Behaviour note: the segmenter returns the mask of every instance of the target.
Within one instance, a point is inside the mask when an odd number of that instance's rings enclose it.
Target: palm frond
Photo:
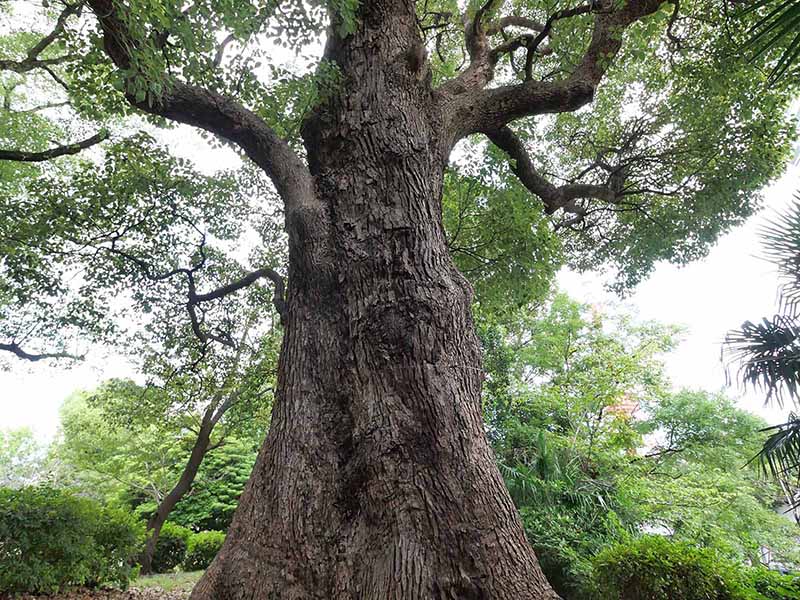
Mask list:
[[[796,315],[800,306],[800,194],[795,194],[795,201],[788,211],[780,213],[759,231],[764,249],[764,257],[777,266],[781,283],[780,290],[780,307],[782,311],[789,314]]]
[[[729,332],[723,344],[729,358],[728,366],[739,363],[738,378],[742,385],[760,389],[766,393],[767,401],[775,400],[782,405],[785,392],[793,399],[797,399],[800,388],[800,320],[794,316],[777,315],[771,320],[764,318],[760,323],[744,322],[740,329]]]
[[[800,0],[759,0],[745,10],[748,13],[772,7],[768,12],[753,25],[750,31],[751,36],[746,45],[754,50],[753,60],[765,53],[777,47],[784,46],[784,50],[771,72],[769,78],[770,83],[774,83],[782,77],[786,72],[800,57]]]
[[[792,413],[786,423],[766,428],[762,431],[770,433],[762,448],[753,460],[758,460],[761,468],[764,472],[782,483],[782,488],[786,491],[797,489],[797,482],[792,479],[798,477],[798,471],[800,467],[800,418]],[[787,492],[787,498],[792,510],[800,506],[800,499]]]

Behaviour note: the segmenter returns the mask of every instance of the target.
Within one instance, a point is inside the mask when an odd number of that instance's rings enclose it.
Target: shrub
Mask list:
[[[749,569],[748,578],[749,585],[755,593],[755,598],[767,600],[800,600],[800,576],[784,575],[778,572],[769,570],[762,567]]]
[[[594,561],[594,580],[597,597],[606,600],[739,600],[750,597],[742,587],[740,572],[731,564],[721,559],[711,550],[698,548],[686,543],[673,542],[662,536],[644,536],[629,543],[616,545],[600,553]]]
[[[225,533],[218,531],[204,531],[192,535],[189,541],[184,567],[186,571],[204,570],[208,567],[222,546],[225,539]]]
[[[47,485],[17,489],[0,488],[0,592],[13,593],[55,593],[72,587],[114,584],[125,587],[134,573],[132,562],[142,545],[144,529],[131,515],[104,507],[95,501]]]
[[[158,538],[152,561],[152,571],[155,573],[164,573],[172,571],[185,561],[188,544],[193,532],[188,529],[174,523],[168,522],[163,525]]]

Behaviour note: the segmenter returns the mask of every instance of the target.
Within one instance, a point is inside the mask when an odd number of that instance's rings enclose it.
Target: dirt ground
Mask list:
[[[76,591],[50,596],[39,596],[25,595],[13,597],[0,593],[0,600],[187,600],[192,589],[203,572],[195,572],[193,573],[176,573],[141,577],[131,584],[131,588],[127,591],[111,590],[88,590]]]
[[[138,589],[132,588],[126,591],[110,590],[95,590],[77,591],[51,596],[37,596],[25,595],[13,597],[0,594],[0,600],[187,600],[191,589],[166,591],[158,588],[144,588]]]

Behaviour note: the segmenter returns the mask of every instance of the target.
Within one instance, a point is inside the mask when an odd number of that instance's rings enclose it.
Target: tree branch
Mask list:
[[[39,68],[44,68],[62,63],[70,59],[71,55],[66,55],[48,59],[39,59],[40,54],[51,45],[64,30],[67,19],[72,16],[79,14],[84,2],[78,2],[66,6],[57,19],[56,24],[51,32],[44,37],[26,53],[26,58],[20,61],[6,60],[0,60],[0,70],[12,71],[21,74]]]
[[[510,15],[501,18],[497,21],[489,25],[486,29],[486,34],[489,36],[495,35],[510,27],[517,27],[534,31],[542,31],[545,25],[538,21],[526,17],[514,15]]]
[[[237,144],[246,155],[264,170],[271,179],[284,202],[288,220],[297,212],[317,205],[311,174],[304,163],[283,139],[258,116],[231,98],[210,90],[181,82],[165,73],[168,82],[162,94],[157,96],[152,94],[140,101],[130,94],[126,96],[130,104],[146,112],[204,129]],[[131,53],[143,44],[132,38],[125,25],[117,16],[114,0],[87,0],[102,28],[105,51],[118,68],[129,71],[132,64]]]
[[[592,100],[596,89],[621,47],[623,31],[634,22],[657,11],[666,0],[626,0],[622,7],[614,8],[612,0],[600,0],[556,12],[548,19],[537,36],[520,36],[520,41],[507,43],[492,51],[486,42],[473,42],[472,46],[483,51],[471,53],[472,61],[468,68],[457,77],[444,84],[437,90],[448,105],[448,133],[454,141],[473,133],[498,129],[519,118],[538,114],[574,111]],[[557,20],[590,13],[595,14],[591,40],[583,56],[573,71],[561,80],[553,82],[534,81],[531,77],[531,62],[533,53],[547,36]],[[504,53],[522,47],[529,48],[525,82],[486,89],[487,84],[494,78],[495,64]]]
[[[60,156],[76,154],[109,138],[109,133],[105,130],[103,130],[93,136],[82,141],[71,144],[55,147],[44,151],[36,152],[9,150],[0,150],[0,160],[24,162],[43,162]]]
[[[283,322],[285,320],[287,308],[284,296],[285,292],[285,284],[281,275],[272,269],[268,268],[261,268],[246,275],[240,279],[207,293],[203,294],[198,294],[191,289],[190,292],[190,302],[195,304],[219,299],[236,292],[244,288],[249,286],[259,279],[264,278],[270,279],[273,283],[274,287],[273,303]]]
[[[15,341],[11,343],[0,343],[0,351],[4,351],[12,353],[21,359],[33,362],[49,359],[58,359],[63,358],[75,360],[83,360],[85,356],[78,356],[65,352],[61,352],[34,354],[29,353],[23,350]]]
[[[600,185],[584,183],[573,183],[556,186],[538,173],[522,141],[521,141],[508,126],[486,132],[487,137],[511,158],[510,168],[524,186],[532,193],[542,200],[547,214],[552,214],[561,209],[577,216],[560,226],[573,225],[583,220],[586,210],[575,202],[581,199],[595,199],[610,203],[616,203],[622,195],[621,181],[615,181],[616,185]]]

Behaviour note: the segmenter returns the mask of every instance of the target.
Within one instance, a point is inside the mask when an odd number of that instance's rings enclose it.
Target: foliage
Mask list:
[[[591,587],[593,557],[610,546],[633,539],[643,531],[662,531],[681,541],[712,550],[727,561],[759,563],[764,546],[779,565],[800,565],[796,544],[797,527],[772,509],[782,492],[750,466],[743,468],[761,445],[763,422],[720,394],[690,391],[670,392],[660,356],[674,347],[678,330],[584,307],[561,294],[535,311],[529,309],[501,323],[485,320],[480,327],[488,372],[484,398],[487,425],[503,475],[547,577],[564,599],[585,598]]]
[[[255,463],[260,442],[260,438],[240,439],[231,437],[225,443],[206,458],[197,475],[192,492],[177,505],[170,517],[174,522],[195,530],[227,530],[242,493]],[[140,505],[137,512],[144,513],[146,508]]]
[[[189,540],[186,556],[183,563],[183,568],[187,571],[204,570],[209,566],[223,545],[225,538],[225,534],[220,531],[202,531],[192,535]]]
[[[738,378],[742,384],[765,392],[767,402],[774,400],[782,405],[786,396],[796,403],[800,391],[800,346],[797,341],[800,330],[800,196],[797,200],[787,212],[780,214],[762,230],[761,235],[766,257],[777,266],[781,282],[779,298],[781,313],[770,319],[764,318],[761,323],[744,322],[740,328],[729,332],[725,341],[725,350],[728,356],[728,370],[738,363]],[[798,460],[800,423],[793,414],[787,423],[766,429],[770,434],[757,454],[763,469],[782,483],[789,503],[797,507],[799,500],[794,497],[800,473]]]
[[[169,488],[186,449],[186,439],[171,435],[154,425],[132,431],[113,426],[106,420],[101,409],[90,404],[88,393],[74,393],[62,404],[59,435],[51,450],[51,454],[58,467],[56,482],[65,485],[71,485],[103,499],[113,500],[126,489],[140,490],[155,499]]]
[[[145,425],[127,427],[113,425],[114,419],[109,420],[100,403],[92,401],[90,394],[74,394],[63,403],[61,414],[60,436],[51,449],[51,461],[56,464],[54,481],[62,485],[69,484],[97,497],[119,505],[146,520],[154,513],[160,500],[178,480],[187,460],[195,434],[190,429],[193,415],[181,413],[176,421],[185,423],[184,427],[171,426],[169,421],[155,422],[142,415]],[[226,530],[255,460],[257,449],[263,435],[263,425],[258,424],[259,415],[252,415],[252,422],[241,420],[242,426],[230,431],[223,425],[219,433],[227,436],[214,442],[220,445],[209,452],[201,465],[190,492],[179,502],[170,517],[173,522],[196,531],[207,529]],[[134,410],[136,396],[132,395],[130,409]]]
[[[768,400],[775,399],[782,403],[785,391],[791,399],[798,395],[798,382],[800,370],[800,351],[798,347],[798,312],[800,305],[800,195],[788,212],[777,214],[760,232],[765,258],[776,265],[781,282],[779,303],[784,312],[771,319],[764,318],[761,323],[745,322],[739,330],[731,331],[726,338],[726,345],[731,363],[739,363],[738,375],[742,383],[764,391]]]
[[[31,430],[27,428],[0,430],[0,487],[17,487],[34,484],[41,475],[44,468],[45,457],[44,447],[35,438]]]
[[[732,566],[719,559],[713,551],[700,549],[686,543],[673,542],[661,536],[644,536],[634,541],[612,547],[599,554],[594,561],[596,592],[599,598],[625,600],[733,600],[743,598],[737,575]]]
[[[747,576],[747,584],[756,593],[760,595],[759,600],[796,600],[800,599],[800,578],[796,575],[785,575],[773,570],[769,570],[762,567],[749,569]]]
[[[789,420],[785,423],[765,428],[761,430],[770,434],[759,451],[757,456],[765,472],[770,474],[775,478],[784,482],[790,480],[799,463],[800,453],[800,423],[796,414],[790,413]]]
[[[483,183],[488,174],[466,175],[452,169],[446,175],[442,201],[443,219],[448,246],[460,270],[475,287],[478,311],[499,316],[542,299],[548,294],[557,269],[561,262],[560,242],[546,219],[539,202],[516,187],[498,189]]]
[[[789,69],[796,65],[800,56],[800,34],[795,33],[800,27],[800,3],[795,0],[759,0],[746,8],[748,12],[758,11],[766,13],[751,28],[752,35],[747,44],[755,49],[754,58],[777,48],[788,41],[788,45],[778,57],[770,73],[770,82],[777,81],[786,74]]]
[[[161,530],[156,545],[155,551],[152,562],[152,570],[156,573],[165,573],[170,572],[182,564],[186,558],[190,540],[193,534],[189,529],[166,521]]]
[[[54,593],[71,587],[113,584],[126,587],[135,571],[131,564],[143,541],[144,526],[124,512],[102,507],[99,503],[56,488],[42,486],[16,489],[0,488],[0,591],[11,592]]]
[[[527,310],[517,314],[517,321],[482,328],[489,370],[485,413],[501,469],[546,576],[563,597],[580,597],[591,576],[590,559],[601,549],[631,534],[639,522],[636,491],[640,476],[629,455],[641,444],[641,436],[627,415],[615,408],[636,394],[635,402],[654,401],[664,393],[665,382],[658,356],[673,346],[676,330],[651,323],[638,324],[624,317],[603,315],[558,293],[537,313]]]
[[[666,398],[656,406],[649,407],[651,416],[643,426],[656,440],[650,450],[650,472],[639,491],[643,522],[650,527],[669,533],[674,539],[713,549],[720,555],[736,562],[757,564],[762,560],[762,548],[770,548],[773,562],[796,566],[800,561],[796,543],[797,526],[773,510],[782,495],[779,486],[760,477],[751,460],[763,441],[763,420],[737,408],[733,402],[720,394],[682,391]]]

